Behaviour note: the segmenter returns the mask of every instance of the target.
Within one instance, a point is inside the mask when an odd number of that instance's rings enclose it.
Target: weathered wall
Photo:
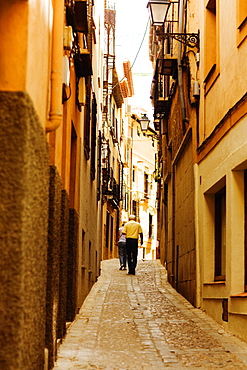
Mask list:
[[[206,41],[207,36],[205,28],[205,18],[208,11],[205,8],[205,2],[198,2],[200,14],[200,36],[201,40],[200,47],[200,53],[201,57],[200,64],[201,96],[200,123],[200,144],[205,138],[209,136],[215,127],[221,120],[225,116],[226,112],[236,104],[246,92],[246,83],[247,67],[246,62],[247,44],[246,39],[239,43],[240,24],[238,19],[237,10],[237,3],[230,0],[224,1],[224,6],[218,2],[216,22],[217,31],[216,32],[216,49],[209,43],[208,48]],[[207,68],[205,66],[206,56],[216,52],[215,60],[216,66],[215,71],[202,89],[206,76],[206,72]],[[246,34],[246,22],[242,29]],[[212,86],[208,93],[209,87],[212,83]]]
[[[245,212],[246,202],[244,172],[247,168],[247,144],[246,140],[247,106],[246,84],[247,80],[247,66],[245,62],[247,50],[247,26],[246,22],[241,23],[247,14],[247,5],[242,5],[241,16],[238,12],[238,5],[246,3],[226,0],[223,7],[220,0],[215,2],[216,7],[214,20],[216,28],[215,38],[216,48],[212,48],[205,40],[212,30],[205,21],[210,15],[210,10],[205,8],[207,2],[198,4],[200,11],[201,57],[199,78],[201,87],[199,134],[200,138],[197,158],[198,166],[196,201],[198,205],[197,236],[198,240],[199,264],[201,299],[200,306],[226,329],[247,340],[246,329],[246,318],[247,309],[246,302],[244,298],[246,293],[245,270],[246,259],[245,257],[246,241]],[[215,242],[219,229],[216,220],[216,197],[217,191],[226,188],[226,204],[222,213],[222,224],[225,238],[219,244]],[[206,56],[215,53],[215,65],[210,75],[206,76],[207,66],[207,60]],[[219,263],[223,266],[220,277],[215,267],[219,266],[216,256],[219,249],[221,249]],[[223,308],[222,303],[227,303],[228,307]]]
[[[0,68],[1,72],[0,77],[0,90],[5,91],[26,91],[31,98],[36,111],[39,117],[41,126],[44,127],[47,117],[47,93],[49,86],[50,56],[51,50],[51,43],[50,38],[52,14],[53,12],[51,0],[22,1],[11,0],[7,1],[0,1],[0,33],[1,49]]]
[[[77,259],[78,251],[78,213],[73,209],[69,209],[69,227],[68,250],[68,263],[67,267],[68,271],[67,288],[67,308],[66,313],[67,321],[73,321],[77,312],[76,296],[77,292],[77,273],[78,257]]]
[[[69,223],[69,198],[67,192],[64,190],[62,190],[61,207],[61,233],[60,256],[60,268],[59,277],[60,275],[59,284],[59,297],[58,318],[57,337],[61,338],[65,335],[66,331],[66,311],[67,289],[67,272],[68,250]]]
[[[194,133],[193,131],[196,126],[196,113],[194,108],[191,104],[189,85],[192,77],[190,70],[184,68],[183,73],[183,88],[187,120],[182,120],[182,112],[180,104],[179,90],[176,86],[171,104],[170,114],[168,118],[166,140],[164,137],[162,146],[163,162],[163,174],[166,183],[162,194],[164,203],[163,210],[163,219],[165,224],[162,228],[164,245],[160,244],[161,254],[161,261],[164,257],[168,273],[168,280],[180,293],[194,305],[196,304],[196,256],[195,221],[195,210],[194,199],[195,195],[194,160]]]
[[[49,182],[48,150],[44,133],[30,99],[27,94],[19,92],[0,92],[0,182],[1,186],[0,199],[0,249],[1,253],[0,266],[0,360],[0,368],[6,370],[13,370],[20,369],[24,370],[43,369],[45,330],[46,262],[47,253],[48,186]]]
[[[175,181],[176,185],[175,216],[175,241],[176,251],[175,255],[176,273],[176,278],[177,290],[195,306],[196,262],[195,239],[195,227],[194,214],[195,216],[194,200],[195,194],[193,164],[192,145],[190,140],[185,149],[183,156],[176,166]]]
[[[56,167],[52,166],[50,168],[49,206],[49,221],[48,244],[47,273],[46,311],[46,346],[49,351],[49,368],[52,367],[56,357],[57,349],[57,322],[59,302],[59,290],[60,254],[61,232],[61,179],[57,171]]]

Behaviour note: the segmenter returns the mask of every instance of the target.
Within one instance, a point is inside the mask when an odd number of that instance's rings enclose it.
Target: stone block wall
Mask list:
[[[43,369],[45,340],[45,311],[47,259],[48,205],[49,171],[49,159],[47,143],[44,131],[40,124],[32,102],[27,94],[23,92],[0,92],[0,236],[0,357],[0,368],[6,370],[39,370]]]
[[[57,346],[57,323],[59,303],[59,290],[60,268],[60,256],[61,234],[61,197],[62,191],[61,186],[61,179],[55,166],[50,166],[49,207],[49,218],[48,241],[47,268],[47,279],[46,302],[46,346],[49,352],[49,361],[48,359],[49,369],[53,367],[54,361],[56,360]]]
[[[68,276],[67,283],[67,301],[66,318],[68,322],[73,321],[77,312],[76,302],[77,288],[77,266],[78,244],[78,238],[79,218],[78,214],[75,209],[70,209],[69,216],[69,229],[68,252],[68,262],[67,269],[68,267],[67,276]]]
[[[67,274],[68,252],[68,247],[69,225],[69,197],[66,191],[62,189],[61,208],[61,233],[60,256],[60,268],[59,277],[60,275],[59,284],[59,298],[58,317],[57,334],[57,338],[63,338],[66,332],[66,312],[67,290]]]

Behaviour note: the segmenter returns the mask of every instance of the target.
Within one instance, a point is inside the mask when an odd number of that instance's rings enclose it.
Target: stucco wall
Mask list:
[[[49,80],[51,44],[51,35],[53,11],[51,0],[22,1],[10,0],[0,2],[0,33],[1,49],[0,68],[1,72],[0,77],[0,89],[4,91],[27,91],[32,100],[40,121],[41,126],[44,127],[46,122],[48,105],[47,94],[49,86]]]
[[[1,128],[0,141],[0,182],[1,186],[0,197],[0,251],[1,255],[0,264],[0,368],[5,370],[20,369],[24,370],[43,369],[43,362],[45,331],[45,305],[46,283],[48,196],[49,171],[47,146],[45,137],[32,103],[27,94],[20,92],[0,92],[0,124]]]
[[[206,55],[216,51],[210,43],[207,49],[205,41],[205,17],[206,11],[204,1],[198,3],[200,14],[200,36],[201,40],[200,49],[200,66],[201,94],[201,104],[200,123],[200,143],[212,132],[214,128],[226,114],[228,110],[236,104],[246,92],[246,84],[247,68],[246,61],[247,46],[246,39],[240,46],[238,43],[238,35],[239,31],[238,26],[237,7],[237,3],[230,0],[226,0],[223,5],[219,5],[217,9],[217,24],[216,41],[217,45],[216,68],[217,72],[211,80],[209,85],[214,82],[209,93],[205,94],[205,87],[203,88],[203,82],[206,78],[205,71],[205,65]]]
[[[245,292],[244,281],[244,250],[245,246],[244,219],[244,171],[247,167],[246,163],[247,153],[246,133],[247,115],[230,130],[204,160],[199,163],[198,169],[198,173],[200,180],[200,184],[198,188],[198,202],[200,205],[198,212],[199,217],[198,221],[200,253],[200,262],[202,298],[202,307],[220,323],[224,325],[229,330],[246,340],[246,330],[241,330],[241,325],[244,325],[247,309],[244,298],[232,298],[230,296]],[[226,280],[221,284],[214,284],[214,194],[226,184],[226,208],[227,212],[226,225]],[[229,319],[228,323],[222,321],[222,308],[221,304],[216,305],[215,300],[222,302],[222,298],[228,298],[229,302]]]

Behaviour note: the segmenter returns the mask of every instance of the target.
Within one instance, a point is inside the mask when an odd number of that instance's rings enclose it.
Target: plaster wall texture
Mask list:
[[[222,324],[222,306],[216,302],[228,297],[229,301],[229,322],[223,323],[226,328],[246,340],[246,334],[240,327],[245,323],[246,307],[245,299],[235,298],[230,298],[231,295],[235,295],[244,292],[244,175],[243,171],[246,167],[247,149],[247,145],[245,133],[247,121],[246,115],[230,130],[204,160],[198,165],[198,173],[201,183],[198,189],[198,203],[201,205],[198,210],[198,226],[201,231],[199,236],[200,254],[200,262],[202,289],[202,305],[213,318]],[[219,286],[213,284],[203,285],[214,281],[214,193],[226,184],[226,280],[225,284]]]
[[[48,217],[48,195],[49,177],[48,150],[45,136],[32,102],[26,93],[16,92],[0,92],[0,124],[1,128],[0,141],[0,182],[1,186],[0,199],[0,248],[1,252],[0,267],[0,293],[1,297],[0,306],[0,369],[9,370],[20,369],[24,370],[43,369],[45,338],[45,306],[46,284]]]
[[[245,312],[244,314],[236,315],[234,315],[234,319],[232,321],[231,318],[231,314],[230,317],[229,325],[228,327],[229,331],[233,333],[240,338],[243,338],[246,342],[246,332],[247,320]]]
[[[239,46],[238,41],[238,26],[237,5],[230,0],[224,2],[219,1],[217,10],[216,51],[216,66],[217,72],[215,76],[213,85],[207,94],[203,87],[203,82],[207,76],[204,75],[205,67],[204,62],[207,55],[215,51],[210,42],[207,49],[205,48],[206,36],[204,31],[205,13],[203,1],[200,4],[200,30],[201,43],[200,58],[200,72],[199,74],[201,82],[201,102],[205,108],[201,110],[200,121],[200,140],[203,141],[212,132],[214,128],[226,114],[230,108],[234,106],[242,97],[246,93],[247,71],[247,66],[245,61],[247,52],[247,43],[245,39]]]
[[[1,49],[0,68],[1,72],[0,81],[0,90],[7,91],[27,91],[32,99],[35,109],[40,119],[40,123],[44,128],[47,116],[47,97],[50,68],[49,62],[51,51],[51,22],[53,13],[51,0],[23,1],[10,0],[9,2],[0,1],[0,33]]]
[[[224,177],[229,170],[231,171],[233,170],[242,163],[246,161],[247,155],[247,143],[245,133],[247,121],[247,115],[243,119],[238,122],[231,130],[211,152],[198,166],[199,170],[199,176],[201,176],[201,192],[204,193],[209,191],[211,187]],[[212,167],[212,163],[214,164]]]

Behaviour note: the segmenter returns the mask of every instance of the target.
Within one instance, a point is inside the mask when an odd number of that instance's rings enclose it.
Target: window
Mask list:
[[[96,163],[96,138],[97,120],[97,104],[95,96],[95,93],[93,93],[92,108],[92,123],[91,142],[91,179],[94,180],[95,180],[95,176],[96,168],[95,169]]]
[[[147,197],[148,195],[148,174],[144,174],[144,197]]]
[[[102,144],[101,135],[101,131],[99,131],[98,142],[98,162],[97,185],[97,198],[98,202],[100,200],[101,192],[101,160],[101,150]]]
[[[149,215],[149,238],[152,238],[153,234],[153,217],[150,213]]]
[[[217,4],[218,0],[209,0],[206,5],[205,24],[205,56],[204,54],[205,62],[205,74],[206,92],[210,88],[218,75],[219,71],[219,59],[218,61],[219,54],[218,29],[218,25],[217,16],[218,18],[217,9]]]
[[[91,98],[91,89],[90,76],[86,78],[85,77],[86,87],[86,101],[84,109],[84,150],[86,157],[87,161],[90,157],[90,118]]]
[[[127,191],[126,190],[126,185],[124,185],[123,188],[123,209],[126,211],[128,211],[129,207],[129,196]]]
[[[165,75],[158,74],[158,98],[167,98],[169,97],[170,89],[170,80],[169,76]]]
[[[132,202],[132,214],[136,216],[136,220],[138,220],[139,216],[139,202],[135,201],[134,199]]]
[[[239,29],[243,27],[247,21],[247,4],[246,0],[238,0],[238,27]]]
[[[115,105],[113,105],[112,108],[112,115],[111,119],[112,129],[112,133],[115,138],[116,136],[116,124],[115,119],[116,121],[115,116],[116,112],[115,111]]]
[[[113,248],[113,240],[114,224],[114,220],[112,216],[110,216],[110,236],[109,234],[110,242],[110,249],[112,252]]]
[[[134,199],[132,203],[133,215],[137,216],[136,215],[136,202]]]
[[[85,232],[82,228],[82,232],[81,237],[82,237],[81,244],[81,267],[84,268],[85,268]]]
[[[116,117],[116,107],[115,104],[112,108],[111,123],[111,133],[113,137],[114,140],[117,140],[118,138],[118,121]]]
[[[109,242],[110,226],[110,216],[109,212],[107,212],[106,217],[106,240],[105,242],[106,248],[109,248]]]
[[[127,163],[129,163],[130,155],[130,149],[129,145],[126,145],[125,148],[125,163],[129,164]]]
[[[71,145],[70,164],[70,186],[69,191],[71,206],[74,207],[75,198],[76,190],[76,173],[77,159],[76,161],[77,155],[77,134],[74,125],[73,121],[71,124]]]
[[[238,47],[247,36],[247,1],[245,0],[237,0],[237,41]]]
[[[88,269],[90,273],[91,271],[91,267],[92,265],[91,256],[92,258],[91,254],[92,252],[91,241],[89,241],[88,248]]]
[[[133,171],[132,180],[134,182],[136,182],[136,169],[137,168],[133,167]]]
[[[245,257],[244,267],[245,265],[245,291],[247,291],[247,170],[245,170],[244,173],[244,216],[245,218],[244,223],[245,231],[244,229],[244,234],[245,254],[244,259]]]
[[[226,254],[226,187],[225,187],[215,194],[215,281],[221,280],[225,280],[225,276]]]
[[[119,176],[118,174],[119,180],[119,199],[122,200],[123,200],[123,166],[122,162],[121,165],[118,161],[118,168]]]

